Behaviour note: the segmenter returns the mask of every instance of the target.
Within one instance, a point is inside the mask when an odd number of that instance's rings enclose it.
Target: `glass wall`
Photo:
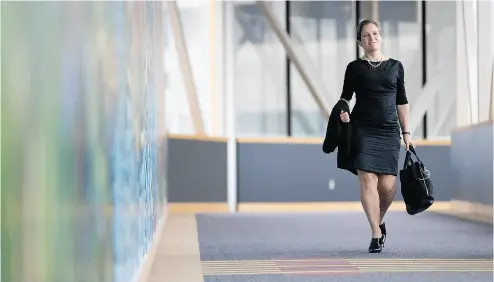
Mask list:
[[[284,49],[256,3],[252,1],[232,2],[225,2],[225,5],[233,5],[233,31],[234,73],[226,75],[232,75],[234,80],[234,87],[236,130],[237,136],[286,136],[287,132],[286,93],[286,57]],[[274,1],[269,5],[283,25],[285,21],[285,1]]]
[[[314,79],[320,80],[324,86],[325,101],[337,101],[341,94],[345,69],[348,63],[355,60],[356,54],[355,9],[355,3],[351,1],[294,1],[289,4],[290,31],[295,43],[295,47],[304,57],[311,61],[306,64],[311,68],[310,72]],[[290,63],[290,90],[292,102],[292,128],[293,136],[299,137],[303,136],[318,137],[324,135],[326,128],[327,121],[312,97],[295,66]],[[334,105],[328,104],[329,110]]]
[[[413,111],[413,107],[417,97],[421,94],[423,83],[423,74],[422,45],[421,28],[422,24],[421,1],[382,1],[374,2],[378,7],[372,7],[373,2],[360,1],[360,20],[371,17],[373,14],[380,24],[383,38],[382,49],[384,54],[390,57],[401,61],[404,67],[406,88],[411,111]],[[416,138],[421,138],[423,134],[423,127],[421,126],[413,132]]]
[[[426,55],[427,61],[427,81],[439,80],[441,83],[433,102],[428,107],[427,121],[429,138],[443,137],[449,136],[452,128],[456,126],[456,61],[456,1],[426,1],[426,8],[427,38],[427,51]]]
[[[492,92],[494,88],[494,34],[494,5],[493,1],[477,1],[477,26],[478,54],[477,58],[478,62],[478,90],[479,94],[478,96],[479,122],[484,122],[491,119],[492,99],[491,101]]]
[[[219,129],[215,127],[217,122],[217,111],[221,109],[216,108],[218,93],[214,87],[214,67],[215,59],[214,55],[215,29],[215,5],[214,1],[177,1],[179,9],[179,13],[188,54],[194,80],[197,97],[206,132],[209,134],[218,134]],[[166,90],[167,110],[167,115],[169,123],[169,129],[171,133],[191,134],[195,134],[195,130],[190,113],[189,103],[180,63],[180,59],[177,52],[175,44],[175,38],[169,21],[165,20],[166,33],[165,62],[166,74],[168,78],[168,82]]]
[[[79,281],[131,281],[136,275],[163,212],[165,198],[163,146],[166,142],[162,117],[163,76],[162,55],[162,8],[160,2],[60,2],[2,2],[2,69],[9,70],[2,72],[2,176],[1,231],[2,281],[72,282]]]
[[[195,133],[194,125],[190,111],[185,84],[180,67],[180,62],[178,53],[176,49],[175,40],[171,26],[167,14],[165,14],[164,29],[165,42],[164,49],[164,62],[163,60],[166,80],[165,89],[166,121],[167,119],[169,133],[191,134]],[[165,9],[166,11],[166,5],[164,2]]]
[[[237,136],[277,136],[320,137],[325,133],[326,121],[295,66],[287,63],[286,51],[255,1],[224,1],[217,4],[202,2],[181,7],[181,15],[203,117],[208,133],[224,135],[225,97],[229,91],[233,92],[235,104],[235,126]],[[381,23],[383,35],[383,50],[385,54],[401,61],[404,65],[407,92],[412,112],[423,87],[424,77],[426,81],[448,81],[455,66],[449,66],[455,53],[454,34],[455,18],[454,1],[427,2],[425,20],[422,11],[422,1],[291,1],[270,1],[269,6],[284,29],[289,32],[295,49],[305,62],[311,77],[320,85],[329,110],[341,94],[344,72],[347,64],[357,58],[356,29],[356,19],[375,18]],[[172,133],[194,133],[185,91],[171,32],[168,26],[168,39],[165,64],[169,78],[167,111]],[[434,100],[427,108],[427,130],[430,138],[448,135],[454,114],[451,110],[451,104],[456,102],[453,96],[445,93],[455,93],[454,85],[447,84],[440,88]],[[425,129],[421,121],[419,127],[414,129],[414,138],[422,138]],[[231,62],[226,47],[233,43],[233,54]],[[225,81],[233,79],[233,90],[226,89]],[[427,37],[424,50],[422,37],[424,24]],[[218,83],[218,75],[224,80]],[[229,68],[231,73],[222,72]],[[229,33],[227,26],[234,30]],[[444,13],[444,17],[436,16]],[[424,52],[426,61],[424,66]]]
[[[359,1],[358,11],[354,1],[295,1],[288,3],[274,1],[269,2],[279,21],[288,29],[296,50],[305,61],[311,78],[319,81],[318,85],[323,85],[323,94],[329,110],[341,94],[344,72],[348,63],[357,58],[356,29],[357,11],[360,20],[376,16],[381,25],[384,38],[383,49],[385,54],[401,61],[405,68],[406,84],[411,110],[422,91],[423,83],[422,30],[421,1],[378,1],[373,8],[371,2]],[[256,5],[248,0],[235,4],[235,39],[238,43],[235,52],[235,87],[237,135],[287,135],[287,100],[289,96],[291,104],[290,112],[292,137],[319,137],[324,134],[327,122],[302,79],[296,67],[290,62],[288,75],[286,68],[286,52]],[[414,133],[422,138],[423,129],[421,125]],[[285,18],[288,14],[288,24]]]

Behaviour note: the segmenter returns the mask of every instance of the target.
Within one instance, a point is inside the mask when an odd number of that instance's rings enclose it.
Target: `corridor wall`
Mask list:
[[[235,186],[236,210],[241,212],[264,211],[320,211],[335,208],[360,208],[359,188],[358,177],[349,172],[337,168],[337,153],[323,154],[322,147],[323,138],[237,138],[235,158],[236,173]],[[227,139],[219,137],[176,135],[170,135],[168,144],[170,153],[168,171],[170,212],[229,212],[228,201],[229,196],[228,183],[228,162]],[[417,154],[431,172],[436,202],[431,210],[440,210],[445,208],[453,196],[453,179],[451,175],[450,157],[451,149],[449,141],[414,140],[417,147]],[[397,204],[403,201],[400,189],[400,182],[398,177],[396,200]],[[400,152],[399,169],[404,166],[405,150]]]
[[[480,123],[455,129],[452,133],[451,160],[452,174],[452,197],[455,201],[456,206],[454,207],[459,212],[476,214],[478,216],[486,218],[492,222],[493,212],[493,162],[494,158],[493,151],[493,144],[494,124],[491,120]]]
[[[6,2],[2,3],[1,21],[2,31],[2,191],[1,215],[2,223],[2,281],[70,282],[74,281],[123,282],[135,281],[159,222],[163,219],[166,200],[166,176],[160,171],[165,171],[166,142],[164,120],[161,116],[163,103],[163,73],[162,60],[163,22],[161,2]]]

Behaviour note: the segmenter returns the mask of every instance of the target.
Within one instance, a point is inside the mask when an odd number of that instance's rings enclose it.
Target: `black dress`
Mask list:
[[[404,83],[404,71],[402,63],[398,60],[390,59],[384,61],[377,67],[372,66],[367,60],[358,59],[348,64],[345,74],[344,84],[341,99],[350,100],[355,92],[356,96],[356,103],[351,113],[350,119],[352,124],[351,149],[350,157],[355,169],[379,174],[398,175],[398,164],[401,141],[400,127],[397,112],[397,105],[408,104]],[[374,61],[370,63],[377,65]]]

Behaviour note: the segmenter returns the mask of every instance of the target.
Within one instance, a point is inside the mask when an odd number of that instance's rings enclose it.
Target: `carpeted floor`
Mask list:
[[[369,254],[367,250],[370,234],[366,217],[362,212],[332,213],[283,214],[231,214],[197,215],[199,245],[205,282],[220,281],[238,282],[243,281],[305,281],[309,282],[330,281],[430,281],[434,280],[447,281],[493,281],[493,234],[491,225],[467,221],[445,215],[428,212],[413,216],[402,213],[390,213],[386,220],[388,239],[382,254]]]

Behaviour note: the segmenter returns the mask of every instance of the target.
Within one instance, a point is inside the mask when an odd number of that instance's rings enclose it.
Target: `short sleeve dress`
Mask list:
[[[403,64],[399,61],[394,59],[383,60],[380,64],[362,59],[358,59],[348,64],[345,73],[344,84],[341,99],[351,100],[354,92],[356,96],[356,103],[350,115],[352,125],[351,152],[350,157],[355,169],[378,174],[397,175],[399,170],[398,165],[401,142],[400,126],[397,111],[397,105],[408,104],[405,88]]]

